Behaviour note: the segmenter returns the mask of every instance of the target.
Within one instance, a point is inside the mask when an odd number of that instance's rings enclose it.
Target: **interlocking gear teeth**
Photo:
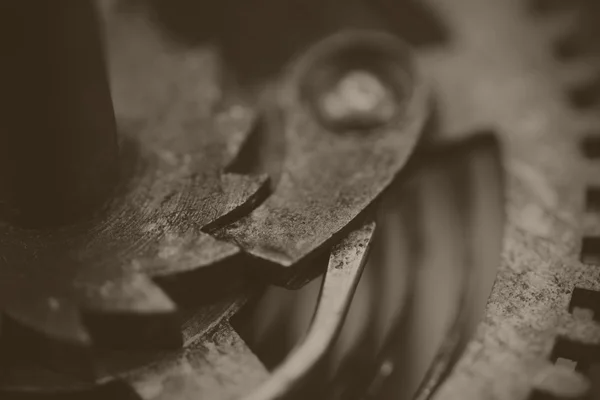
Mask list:
[[[183,233],[176,230],[168,233],[163,231],[160,226],[155,226],[150,234],[144,232],[141,238],[148,249],[144,251],[136,250],[141,257],[116,257],[109,261],[113,266],[101,265],[101,273],[96,269],[87,267],[86,260],[81,263],[67,258],[47,261],[57,266],[53,270],[41,268],[38,260],[29,260],[37,270],[29,268],[24,264],[10,264],[14,254],[7,251],[0,284],[3,289],[0,297],[7,308],[7,313],[16,321],[33,328],[52,338],[65,340],[80,346],[90,345],[89,336],[107,346],[147,347],[151,344],[170,348],[180,344],[180,340],[172,340],[179,332],[175,306],[166,293],[144,274],[158,275],[164,278],[174,274],[180,277],[180,281],[197,276],[196,271],[201,270],[203,275],[220,276],[222,282],[233,282],[235,277],[219,273],[220,260],[240,253],[236,246],[222,244],[227,247],[222,251],[215,251],[220,243],[200,231],[183,228]],[[222,194],[229,197],[223,204],[243,208],[263,184],[256,184],[256,180],[230,176],[222,186]],[[101,328],[97,321],[126,321],[128,317],[137,323],[127,324],[131,330],[125,335],[114,332],[109,334],[107,328]],[[208,293],[221,292],[228,286],[219,287],[203,285],[207,280],[198,279],[196,289],[202,299],[211,298]],[[154,331],[154,338],[142,332],[150,326],[162,326],[165,334]],[[190,235],[195,237],[193,248],[185,254],[181,254]],[[209,221],[224,211],[222,206],[204,214],[210,217]],[[39,257],[50,257],[53,255],[42,249]],[[109,244],[105,256],[114,257]],[[177,244],[164,240],[169,234]],[[39,280],[47,282],[43,287],[37,287]],[[172,251],[178,251],[178,258],[173,260]],[[164,286],[169,289],[174,287],[172,281]],[[156,240],[159,248],[153,248],[152,240]],[[101,261],[103,255],[91,254]],[[118,235],[110,240],[124,240]],[[88,329],[93,329],[90,335],[83,334]],[[122,329],[117,325],[109,325],[114,329]],[[81,320],[79,307],[85,318]],[[160,339],[169,339],[160,345]],[[134,335],[134,328],[141,331]],[[194,222],[194,215],[190,215],[190,220]],[[157,262],[145,262],[150,258]],[[18,275],[25,272],[24,279]],[[109,338],[116,340],[111,345]],[[208,240],[201,241],[202,236]]]
[[[208,51],[175,51],[172,44],[132,17],[131,24],[124,23],[118,33],[123,41],[112,41],[111,71],[113,100],[121,140],[119,163],[121,181],[104,207],[73,223],[56,227],[29,229],[7,223],[0,225],[0,307],[11,321],[37,333],[31,337],[44,342],[63,342],[87,353],[93,348],[171,348],[181,346],[181,336],[177,308],[170,293],[179,294],[178,283],[194,280],[198,303],[222,295],[242,272],[223,267],[221,263],[241,253],[235,245],[219,242],[206,232],[246,213],[267,195],[268,180],[266,176],[243,176],[223,172],[237,157],[252,129],[255,119],[255,109],[236,90],[224,91],[220,85],[218,57]]]

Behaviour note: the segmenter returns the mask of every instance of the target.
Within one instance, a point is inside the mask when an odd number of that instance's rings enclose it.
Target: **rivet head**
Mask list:
[[[348,31],[327,38],[311,47],[291,64],[284,89],[282,99],[291,111],[295,106],[302,113],[307,111],[306,116],[326,131],[339,134],[348,133],[367,134],[372,133],[383,134],[388,131],[387,127],[396,126],[401,124],[415,98],[415,73],[410,50],[394,36],[378,32],[368,31]]]
[[[353,70],[344,74],[319,97],[317,106],[322,117],[332,124],[349,129],[354,128],[359,129],[380,126],[389,122],[397,112],[397,104],[394,93],[388,88],[382,80],[373,73],[365,70]]]

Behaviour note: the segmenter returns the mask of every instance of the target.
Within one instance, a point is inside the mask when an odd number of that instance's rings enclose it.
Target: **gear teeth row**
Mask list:
[[[535,0],[530,2],[532,12],[541,16],[576,11],[577,24],[570,33],[555,40],[551,50],[554,57],[564,65],[585,64],[588,77],[568,87],[565,94],[567,102],[577,112],[587,113],[600,111],[600,47],[598,43],[600,36],[600,3],[593,0],[564,1],[560,0]],[[600,345],[580,342],[574,338],[559,335],[554,344],[550,358],[555,368],[573,369],[589,379],[592,386],[591,393],[568,398],[587,399],[596,398],[598,389],[597,384],[600,362]],[[567,312],[579,323],[592,322],[596,327],[600,319],[600,291],[582,287],[575,287],[572,292]],[[600,267],[600,227],[593,226],[594,233],[582,232],[579,258],[582,264],[591,269]],[[586,131],[581,137],[579,145],[582,158],[593,168],[600,168],[600,125],[596,131]],[[600,224],[600,187],[590,183],[585,189],[584,218],[593,220],[595,226]],[[529,400],[554,400],[564,398],[536,388],[530,395]]]
[[[576,0],[572,1],[550,0],[536,0],[531,2],[531,8],[534,13],[544,16],[560,13],[571,13],[575,18],[576,28],[571,30],[569,34],[557,38],[552,45],[552,53],[559,62],[570,65],[577,64],[587,65],[592,72],[590,77],[582,82],[575,84],[566,91],[567,99],[573,108],[584,111],[600,106],[600,46],[598,40],[600,36],[600,28],[597,24],[597,17],[600,13],[600,3],[593,0]]]

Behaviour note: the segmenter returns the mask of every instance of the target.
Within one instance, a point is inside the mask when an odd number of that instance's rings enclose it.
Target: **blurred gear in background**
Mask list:
[[[0,276],[3,280],[0,390],[7,399],[229,399],[316,398],[339,399],[600,399],[600,271],[600,23],[600,5],[592,0],[426,0],[280,1],[98,0],[98,4],[125,181],[114,191],[103,216],[73,228],[31,227],[10,211],[2,230]],[[72,260],[73,248],[86,255],[87,275],[79,263],[56,277],[14,267],[10,261],[40,246],[27,260]],[[106,251],[93,252],[96,231],[106,236]],[[33,300],[55,291],[65,295],[39,306]],[[0,169],[13,171],[9,149],[0,161]],[[63,234],[68,257],[54,259]],[[190,129],[207,129],[206,140],[187,133]],[[204,171],[199,181],[189,171]]]

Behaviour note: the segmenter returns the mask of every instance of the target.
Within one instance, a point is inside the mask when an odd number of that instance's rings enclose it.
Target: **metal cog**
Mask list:
[[[580,18],[592,20],[599,14],[592,12],[597,3],[538,1],[536,5],[522,0],[496,1],[461,0],[452,2],[428,0],[427,4],[437,11],[454,35],[455,41],[446,48],[422,54],[420,66],[436,84],[441,123],[444,132],[459,134],[482,126],[496,131],[504,145],[506,159],[508,215],[502,262],[488,305],[486,316],[476,337],[453,372],[437,393],[435,399],[526,399],[575,398],[585,395],[591,384],[584,376],[592,373],[588,367],[599,361],[600,325],[589,314],[597,315],[597,293],[600,289],[600,277],[596,266],[598,259],[588,260],[586,254],[598,252],[593,241],[589,244],[588,235],[598,234],[597,206],[588,188],[597,180],[598,164],[589,159],[597,137],[589,136],[598,129],[597,105],[599,91],[595,82],[599,66],[565,64],[555,58],[556,53],[571,53],[571,46],[581,45],[574,32],[586,32],[588,38],[597,38],[597,24],[582,28]],[[548,15],[534,15],[544,7],[561,11]],[[583,193],[587,191],[588,206],[584,211]],[[580,150],[581,140],[589,143],[583,146],[584,154]],[[575,308],[588,309],[582,313]]]

